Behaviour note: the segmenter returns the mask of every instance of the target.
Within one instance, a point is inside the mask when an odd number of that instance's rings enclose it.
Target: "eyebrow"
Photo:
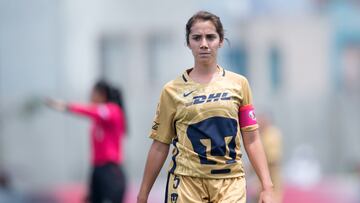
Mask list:
[[[205,36],[216,36],[216,33],[211,33],[209,34],[205,34]],[[190,36],[202,36],[202,34],[190,34]]]

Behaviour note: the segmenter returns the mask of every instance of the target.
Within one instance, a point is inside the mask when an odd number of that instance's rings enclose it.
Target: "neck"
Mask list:
[[[218,68],[217,64],[213,64],[209,65],[205,64],[196,64],[195,62],[195,65],[193,69],[190,73],[189,76],[195,81],[199,83],[208,83],[215,79],[218,75]]]
[[[195,62],[194,68],[192,72],[195,72],[196,74],[203,75],[211,75],[217,72],[218,70],[218,66],[216,62],[210,63],[199,63]]]

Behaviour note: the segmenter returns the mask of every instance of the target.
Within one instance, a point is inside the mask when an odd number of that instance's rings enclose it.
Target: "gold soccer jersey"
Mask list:
[[[221,76],[206,84],[195,83],[189,76],[190,69],[186,71],[182,75],[166,84],[162,91],[150,137],[161,142],[168,144],[173,144],[172,161],[169,168],[169,172],[180,175],[205,178],[229,178],[243,176],[244,174],[241,158],[241,131],[250,131],[254,130],[258,127],[256,123],[252,125],[248,125],[239,129],[238,115],[240,107],[248,106],[252,104],[252,98],[250,89],[247,79],[242,76],[219,67]]]

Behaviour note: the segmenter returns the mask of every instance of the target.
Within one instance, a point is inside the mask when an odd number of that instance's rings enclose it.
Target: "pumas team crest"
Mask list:
[[[176,203],[178,198],[178,194],[176,193],[172,193],[171,196],[171,203]]]

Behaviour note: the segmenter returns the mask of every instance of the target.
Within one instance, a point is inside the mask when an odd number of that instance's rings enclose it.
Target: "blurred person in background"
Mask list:
[[[29,202],[19,194],[17,192],[13,191],[11,187],[10,186],[10,177],[8,173],[3,170],[0,169],[0,203],[24,203]]]
[[[6,173],[1,170],[0,171],[0,188],[6,190],[10,189],[9,188],[9,179],[7,173]]]
[[[123,202],[126,185],[126,179],[123,167],[123,146],[124,136],[126,132],[126,120],[122,96],[121,92],[103,80],[101,80],[95,84],[92,90],[89,104],[68,103],[50,98],[46,100],[46,104],[53,109],[63,112],[67,112],[92,119],[91,134],[90,132],[92,153],[92,172],[89,189],[89,195],[88,200],[92,203],[118,203]]]
[[[259,130],[261,138],[267,159],[271,178],[274,185],[274,195],[277,202],[281,203],[282,201],[283,188],[281,171],[282,153],[282,135],[280,129],[273,124],[269,114],[263,113],[256,117],[259,125]]]
[[[273,203],[273,185],[269,173],[265,154],[263,150],[252,103],[252,96],[248,81],[245,77],[229,71],[218,65],[217,60],[217,50],[223,46],[224,40],[224,31],[220,18],[213,14],[205,11],[200,11],[192,16],[186,24],[186,41],[194,56],[194,66],[186,70],[182,75],[166,84],[162,91],[150,137],[154,140],[149,151],[142,182],[138,196],[138,203],[143,203],[147,202],[150,191],[164,163],[169,152],[169,147],[172,142],[174,147],[172,161],[170,165],[166,187],[165,202],[178,203],[217,202],[227,202],[246,203],[246,195],[245,176],[241,156],[241,136],[248,156],[261,182],[262,188],[260,195],[259,203]]]
[[[3,202],[9,201],[10,197],[11,199],[10,195],[9,180],[7,173],[4,172],[0,170],[0,203]]]

